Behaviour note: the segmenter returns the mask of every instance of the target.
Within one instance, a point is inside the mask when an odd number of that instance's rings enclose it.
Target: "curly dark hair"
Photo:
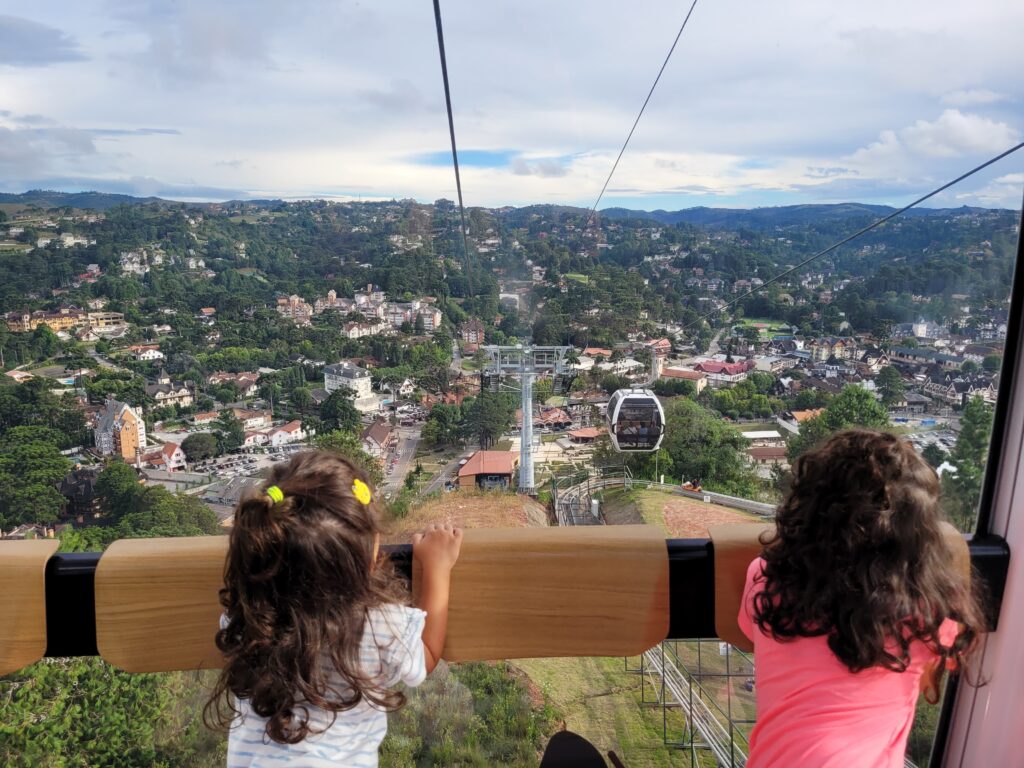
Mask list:
[[[980,605],[967,579],[957,573],[940,527],[939,478],[911,445],[886,432],[852,428],[836,434],[816,450],[803,455],[794,464],[792,485],[776,512],[776,530],[764,535],[764,588],[755,598],[753,619],[765,633],[780,641],[826,635],[829,648],[852,673],[878,666],[899,672],[908,669],[911,642],[922,641],[944,661],[932,667],[925,697],[935,703],[944,668],[960,671],[984,628]],[[961,629],[952,648],[942,648],[937,629],[947,617],[959,623]]]
[[[203,713],[208,726],[226,730],[239,712],[233,697],[247,699],[254,713],[268,720],[266,734],[277,743],[297,743],[311,733],[307,706],[315,706],[336,714],[365,701],[390,712],[406,702],[402,693],[383,689],[365,676],[359,667],[359,648],[369,609],[386,604],[408,602],[408,593],[385,557],[374,562],[375,537],[381,530],[375,502],[365,506],[353,494],[353,479],[369,484],[366,474],[340,456],[324,452],[304,452],[274,466],[269,481],[257,492],[242,499],[236,508],[220,597],[228,624],[216,634],[216,643],[224,657],[224,667]],[[330,685],[330,670],[323,668],[328,657],[346,687],[340,691]],[[275,504],[265,490],[276,485],[285,497]]]

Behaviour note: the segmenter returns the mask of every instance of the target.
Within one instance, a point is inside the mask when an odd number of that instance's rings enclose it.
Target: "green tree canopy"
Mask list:
[[[514,401],[508,393],[495,393],[484,391],[472,401],[467,410],[464,402],[465,424],[466,433],[478,440],[482,449],[489,449],[509,427],[515,411]]]
[[[221,452],[229,452],[238,448],[244,443],[245,434],[243,424],[230,409],[225,409],[219,413],[217,421],[213,425]]]
[[[65,502],[57,487],[72,466],[71,462],[61,454],[56,444],[41,439],[28,442],[5,442],[0,448],[0,529],[9,529],[19,524],[32,523],[52,523],[56,521]]]
[[[134,468],[120,461],[113,461],[101,471],[96,481],[95,492],[100,499],[101,508],[109,520],[116,523],[136,510],[144,489],[140,482],[138,474]]]
[[[950,511],[959,524],[962,530],[967,531],[973,526],[982,488],[990,441],[993,417],[993,409],[979,397],[975,396],[965,406],[961,419],[961,430],[949,459],[956,468],[956,472],[943,475]]]
[[[905,386],[901,375],[893,366],[885,366],[879,373],[875,380],[876,385],[882,397],[882,404],[888,407],[901,400],[905,392]]]
[[[723,421],[698,403],[686,398],[675,398],[666,405],[666,431],[657,459],[658,471],[671,473],[686,480],[699,479],[705,487],[727,493],[750,496],[756,492],[757,481],[746,457],[747,442],[739,430]],[[655,471],[655,454],[643,454],[630,458],[630,463],[644,476],[653,476]]]
[[[352,432],[359,430],[361,423],[361,415],[354,405],[351,391],[346,388],[342,388],[331,393],[321,406],[320,411],[320,418],[323,431],[329,432],[338,430]]]
[[[185,438],[181,446],[189,462],[201,461],[216,455],[219,445],[217,438],[213,433],[194,433]]]
[[[315,446],[321,450],[337,453],[365,471],[370,478],[374,487],[378,487],[384,478],[379,461],[366,452],[359,437],[355,433],[339,430],[335,430],[318,435],[314,440]]]
[[[840,393],[833,398],[821,414],[802,423],[799,434],[790,440],[787,449],[787,457],[791,463],[806,451],[815,447],[837,431],[852,427],[861,427],[879,429],[887,427],[889,423],[887,414],[883,406],[877,401],[872,393],[856,385],[847,385]]]

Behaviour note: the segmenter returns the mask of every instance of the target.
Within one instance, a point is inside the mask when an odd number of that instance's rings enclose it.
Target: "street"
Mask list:
[[[460,376],[463,372],[462,369],[462,357],[458,342],[459,341],[453,341],[452,348],[452,361],[450,367],[452,371],[456,376]]]
[[[463,457],[461,455],[456,457],[446,464],[436,478],[435,478],[423,489],[423,495],[428,495],[442,490],[444,486],[445,481],[452,478],[454,473]]]
[[[398,427],[397,431],[399,438],[395,451],[388,454],[385,458],[386,463],[385,472],[391,464],[391,459],[397,456],[397,461],[388,475],[387,473],[380,489],[384,497],[390,497],[396,494],[401,488],[406,476],[412,467],[420,437],[420,427]]]

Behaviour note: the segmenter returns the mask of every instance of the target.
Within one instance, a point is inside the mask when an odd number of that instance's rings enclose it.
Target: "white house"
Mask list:
[[[246,431],[243,443],[244,447],[253,447],[266,445],[269,443],[270,439],[266,433],[257,431]]]
[[[142,462],[154,468],[169,471],[178,471],[186,468],[186,456],[180,445],[172,442],[167,442],[155,450],[149,451],[142,456]]]
[[[283,445],[303,441],[308,434],[303,430],[301,421],[295,420],[283,425],[270,430],[267,434],[268,440],[268,444],[273,447],[278,447]]]

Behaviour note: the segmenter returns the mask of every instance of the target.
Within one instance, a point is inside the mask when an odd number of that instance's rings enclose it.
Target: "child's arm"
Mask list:
[[[414,559],[422,566],[422,581],[419,592],[418,607],[427,613],[422,636],[424,647],[426,672],[431,673],[441,658],[446,636],[451,570],[458,558],[462,539],[462,531],[448,524],[442,525],[433,524],[422,534],[416,534],[413,538]]]

